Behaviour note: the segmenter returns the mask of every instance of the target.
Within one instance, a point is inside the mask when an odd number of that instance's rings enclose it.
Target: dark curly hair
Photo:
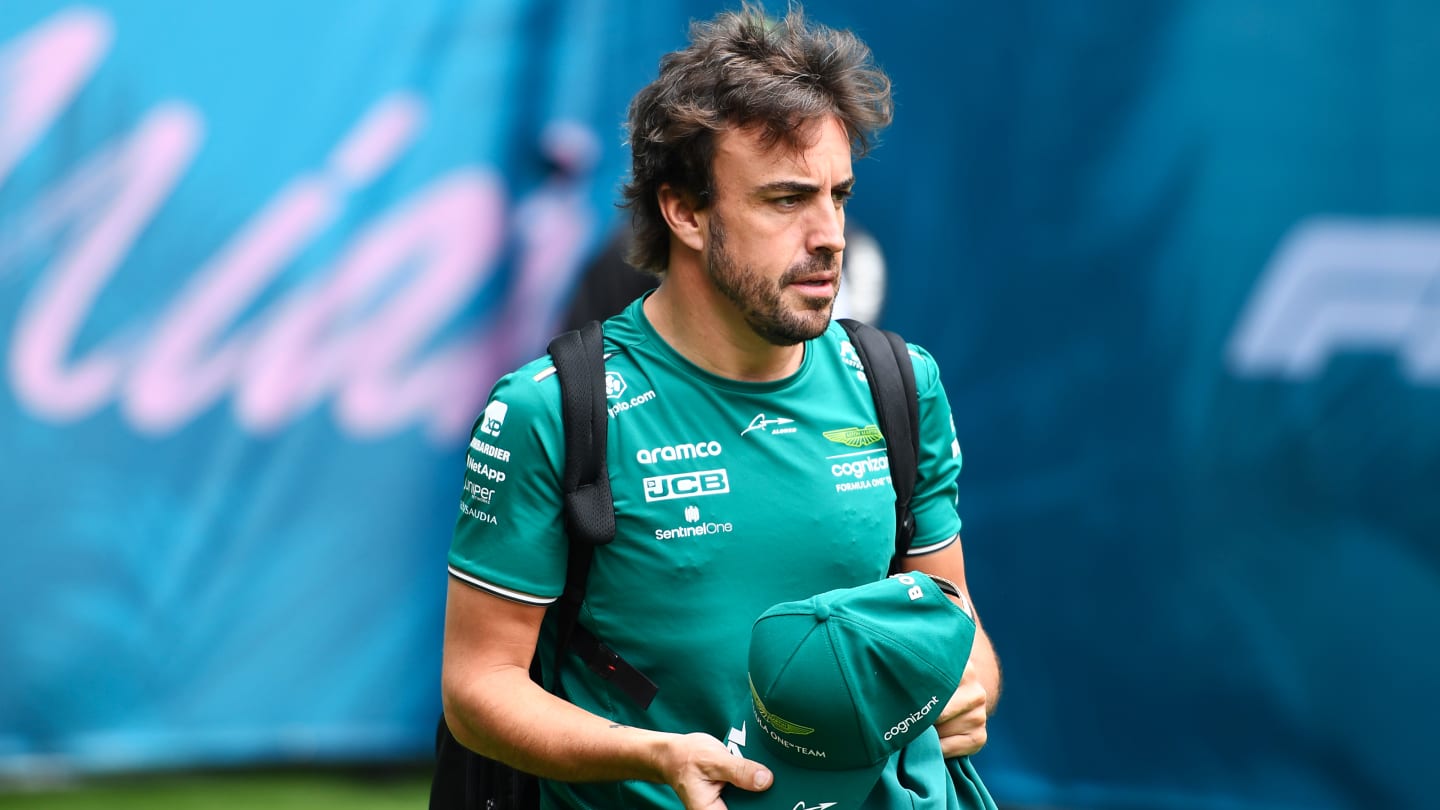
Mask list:
[[[767,148],[781,142],[799,151],[806,124],[833,115],[844,125],[856,156],[866,155],[875,134],[889,124],[893,112],[889,78],[874,64],[869,48],[852,33],[806,22],[802,8],[793,5],[783,20],[768,19],[760,7],[747,4],[740,11],[724,12],[711,21],[692,23],[689,47],[663,56],[658,77],[635,96],[629,108],[627,128],[632,154],[632,177],[622,188],[624,208],[631,209],[634,237],[628,261],[642,270],[661,275],[668,267],[670,232],[659,208],[657,192],[664,183],[693,196],[700,208],[710,205],[714,184],[712,169],[716,133],[726,128],[757,127]]]

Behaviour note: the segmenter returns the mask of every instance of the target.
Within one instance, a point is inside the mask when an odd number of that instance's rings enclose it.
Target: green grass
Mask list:
[[[385,768],[332,771],[247,771],[131,776],[94,779],[61,786],[0,793],[0,810],[263,810],[393,810],[423,808],[428,804],[430,772],[417,766],[405,769]]]

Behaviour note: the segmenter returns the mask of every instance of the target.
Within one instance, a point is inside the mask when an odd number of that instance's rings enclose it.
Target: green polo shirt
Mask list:
[[[605,324],[609,470],[617,520],[617,537],[595,554],[580,622],[658,685],[658,695],[648,710],[641,710],[582,666],[565,666],[561,678],[569,701],[621,724],[675,732],[703,731],[727,741],[734,720],[749,713],[746,660],[751,623],[770,605],[884,578],[893,549],[894,496],[872,396],[855,352],[838,323],[806,345],[802,366],[786,379],[761,383],[733,381],[707,372],[680,356],[659,337],[643,314],[642,298]],[[562,503],[563,437],[558,383],[547,355],[498,381],[470,442],[459,516],[449,557],[450,572],[472,586],[521,603],[548,605],[564,590],[567,550]],[[918,526],[911,554],[938,551],[957,537],[956,480],[961,462],[950,409],[933,357],[911,345],[919,395],[921,448],[913,508]],[[680,807],[668,786],[626,782],[545,786],[547,806]],[[884,793],[898,791],[906,769],[944,776],[938,745],[888,772],[868,807],[890,807]],[[538,653],[547,666],[553,659],[553,635],[545,632]],[[922,806],[958,807],[952,793]]]

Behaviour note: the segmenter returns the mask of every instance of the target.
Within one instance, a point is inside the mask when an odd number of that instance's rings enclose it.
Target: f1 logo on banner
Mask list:
[[[1440,386],[1440,221],[1404,220],[1370,220],[1326,217],[1302,221],[1287,235],[1253,292],[1228,347],[1229,368],[1239,377],[1279,377],[1302,381],[1319,376],[1330,357],[1347,351],[1390,351],[1398,356],[1402,373],[1416,385]]]

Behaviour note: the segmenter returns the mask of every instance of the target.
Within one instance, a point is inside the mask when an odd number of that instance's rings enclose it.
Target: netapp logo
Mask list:
[[[468,469],[476,474],[476,475],[497,483],[504,482],[507,477],[505,472],[482,463],[478,462],[467,455],[466,461]]]
[[[685,497],[697,497],[727,493],[730,492],[727,469],[719,469],[650,477],[643,479],[644,494],[647,502],[659,501]]]
[[[722,446],[716,441],[704,441],[696,443],[688,443],[671,446],[664,446],[651,449],[640,449],[636,455],[636,460],[642,464],[651,464],[662,461],[674,461],[695,458],[704,458],[717,456],[722,453]]]

